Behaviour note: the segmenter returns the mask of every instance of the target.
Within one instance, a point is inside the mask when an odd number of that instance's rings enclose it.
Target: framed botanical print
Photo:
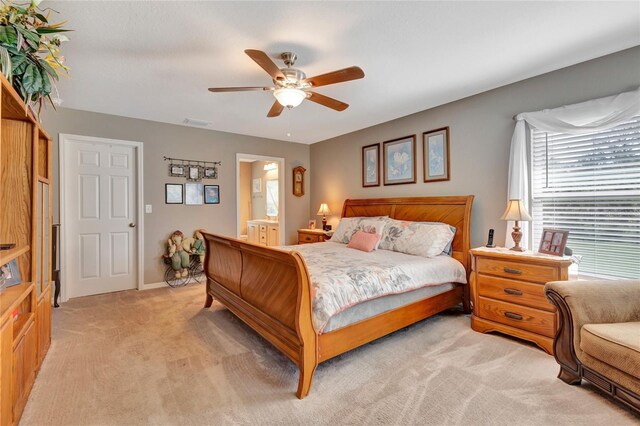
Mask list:
[[[165,204],[183,204],[183,184],[165,184]]]
[[[185,183],[185,205],[203,205],[203,185],[199,183]]]
[[[416,159],[415,155],[416,147],[416,136],[412,135],[384,142],[383,143],[383,181],[384,185],[392,185],[416,183]]]
[[[252,180],[252,193],[258,193],[262,192],[262,179],[260,178],[255,178],[253,179]]]
[[[449,126],[429,131],[423,133],[423,160],[424,182],[446,181],[450,180],[449,140]]]
[[[379,175],[380,165],[380,143],[370,145],[362,147],[362,187],[372,187],[380,185],[380,179]]]
[[[220,204],[220,196],[219,185],[204,185],[204,200],[205,204]]]

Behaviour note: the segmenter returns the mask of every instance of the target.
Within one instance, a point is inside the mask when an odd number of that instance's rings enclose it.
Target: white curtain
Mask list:
[[[571,134],[585,134],[609,129],[640,115],[640,87],[633,91],[627,92],[616,95],[552,109],[518,114],[516,118],[516,124],[511,143],[508,183],[508,199],[522,199],[528,211],[531,212],[529,205],[529,189],[530,185],[528,169],[529,160],[526,144],[526,127],[525,122],[541,131]],[[521,225],[523,234],[522,246],[528,249],[529,224],[525,222]],[[511,235],[513,223],[508,221],[505,246],[510,247],[514,245]]]

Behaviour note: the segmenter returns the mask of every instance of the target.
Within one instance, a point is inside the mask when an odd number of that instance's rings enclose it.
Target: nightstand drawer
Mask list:
[[[553,338],[555,334],[556,326],[555,327],[556,316],[554,313],[491,299],[483,297],[478,297],[478,310],[480,317],[503,324],[538,334],[546,337]]]
[[[299,233],[298,239],[298,243],[300,244],[309,243],[314,243],[322,241],[320,240],[321,236],[319,235],[313,235],[309,234]]]
[[[527,263],[522,263],[515,261],[510,261],[493,259],[480,257],[476,260],[478,273],[483,274],[487,274],[505,277],[514,279],[544,283],[559,279],[558,269],[550,266],[538,265]]]
[[[478,274],[477,283],[479,295],[517,304],[545,310],[555,312],[555,308],[547,299],[544,293],[544,286],[540,284],[529,283],[527,282],[502,278],[482,274]]]

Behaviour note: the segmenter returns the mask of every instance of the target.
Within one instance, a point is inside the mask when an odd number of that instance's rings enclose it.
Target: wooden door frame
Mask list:
[[[235,164],[236,170],[236,238],[240,238],[241,233],[240,210],[240,169],[239,165],[242,160],[250,160],[276,162],[278,165],[279,203],[278,210],[279,245],[286,245],[285,238],[285,212],[286,196],[285,189],[286,177],[284,173],[285,167],[285,159],[281,157],[276,157],[261,155],[236,153],[236,160]]]
[[[144,220],[143,147],[143,142],[121,140],[88,136],[60,133],[58,139],[59,169],[59,220],[61,225],[59,254],[62,258],[60,276],[61,280],[61,301],[66,303],[69,299],[66,275],[68,258],[66,248],[66,196],[67,170],[65,162],[67,151],[67,144],[74,139],[80,139],[92,143],[127,146],[133,148],[136,155],[136,172],[135,176],[137,193],[136,201],[137,205],[135,211],[137,230],[137,272],[137,290],[144,290]]]

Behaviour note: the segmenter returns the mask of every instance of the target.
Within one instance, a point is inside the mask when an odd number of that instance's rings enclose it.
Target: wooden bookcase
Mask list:
[[[7,80],[0,74],[0,243],[16,243],[13,249],[0,252],[0,266],[16,260],[21,278],[21,284],[9,287],[0,294],[0,426],[14,425],[18,423],[37,373],[50,345],[51,337],[51,242],[52,208],[51,185],[52,172],[51,165],[52,144],[51,139],[31,113],[27,111],[23,102]]]

